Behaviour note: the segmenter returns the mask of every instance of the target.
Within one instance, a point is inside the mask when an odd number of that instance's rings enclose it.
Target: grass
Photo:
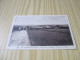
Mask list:
[[[69,45],[73,45],[72,39],[70,33],[69,29],[68,28],[66,29],[62,29],[58,28],[60,29],[56,28],[58,29],[36,29],[38,30],[32,29],[28,30],[29,39],[30,39],[32,47],[33,46],[57,46],[62,45],[60,46],[65,45],[63,46]]]

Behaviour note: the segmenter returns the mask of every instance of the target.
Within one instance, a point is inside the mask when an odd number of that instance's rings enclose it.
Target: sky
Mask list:
[[[14,21],[14,23],[12,24],[17,25],[44,25],[57,24],[62,25],[70,23],[68,21],[68,17],[65,15],[43,15],[45,16],[41,15],[27,15],[25,16],[15,16]]]

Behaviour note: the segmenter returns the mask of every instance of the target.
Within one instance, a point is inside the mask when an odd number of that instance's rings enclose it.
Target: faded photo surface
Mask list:
[[[12,28],[11,34],[9,38],[8,47],[18,47],[16,46],[21,47],[27,46],[30,47],[34,46],[32,47],[36,46],[34,47],[39,46],[44,46],[48,47],[49,46],[54,46],[52,47],[57,46],[63,46],[61,47],[65,46],[69,46],[67,47],[72,46],[74,46],[73,38],[72,37],[70,28],[69,23],[65,18],[65,16],[60,16],[62,17],[58,16],[57,17],[55,16],[29,16],[25,17],[27,16],[21,18],[21,15],[20,18],[18,16],[15,20]]]
[[[73,45],[72,39],[70,33],[70,31],[68,25],[37,25],[25,26],[21,26],[15,25],[13,28],[13,29],[10,39],[9,45],[12,46],[16,46],[14,45],[19,46],[25,46],[23,45],[28,46],[56,46],[61,45],[59,46],[66,45]]]

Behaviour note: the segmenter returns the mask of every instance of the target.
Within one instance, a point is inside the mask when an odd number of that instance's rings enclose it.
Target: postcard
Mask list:
[[[13,20],[13,22],[9,36],[7,45],[7,49],[76,49],[76,46],[72,31],[70,25],[68,18],[68,16],[64,15],[29,15],[25,16],[15,16]]]

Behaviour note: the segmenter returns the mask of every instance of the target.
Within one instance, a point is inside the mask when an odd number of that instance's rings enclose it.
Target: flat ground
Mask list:
[[[26,30],[22,30],[20,31],[16,31],[12,32],[10,39],[9,46],[30,46],[31,44],[29,39],[28,34]]]
[[[70,34],[69,29],[35,29],[37,30],[33,29],[31,29],[29,30],[28,31],[29,38],[31,42],[32,47],[33,46],[52,46],[65,45],[63,46],[68,45],[72,45],[73,43],[72,44],[72,39]]]

